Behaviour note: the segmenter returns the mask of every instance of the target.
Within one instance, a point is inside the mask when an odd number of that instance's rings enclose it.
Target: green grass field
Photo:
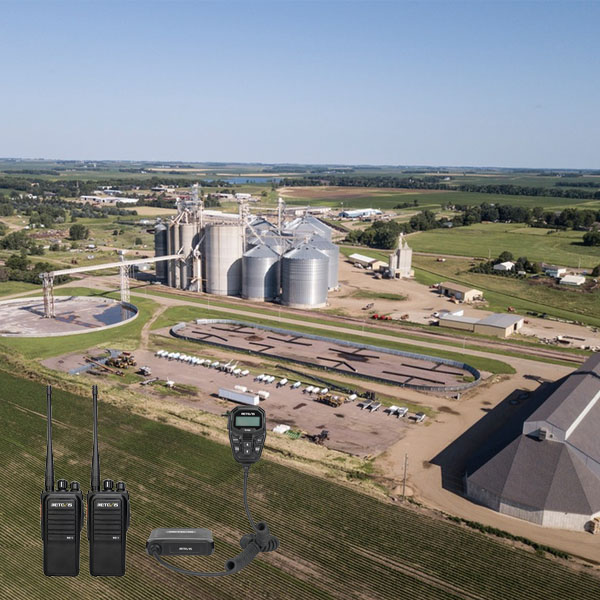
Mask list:
[[[4,490],[0,526],[5,551],[0,554],[0,596],[17,600],[57,600],[68,597],[84,600],[105,597],[133,600],[138,598],[232,600],[248,597],[248,589],[257,600],[367,599],[372,600],[455,600],[460,598],[493,600],[547,598],[585,600],[599,597],[600,580],[588,573],[575,571],[529,550],[514,548],[481,533],[390,503],[385,503],[346,487],[276,464],[265,457],[250,473],[249,500],[254,519],[265,519],[282,543],[278,553],[258,558],[243,574],[221,579],[199,579],[172,574],[156,564],[145,552],[145,541],[152,528],[163,526],[200,526],[212,528],[216,542],[215,557],[180,559],[176,562],[190,568],[221,570],[224,560],[240,551],[236,541],[249,529],[242,507],[242,469],[233,461],[229,447],[162,423],[136,416],[123,409],[101,402],[99,430],[103,475],[127,482],[132,504],[132,522],[128,537],[128,566],[125,578],[91,578],[87,571],[88,547],[84,529],[82,536],[82,572],[78,578],[47,578],[43,576],[38,503],[43,481],[45,441],[45,394],[43,386],[0,372],[0,416],[5,432],[0,438],[0,484]],[[91,400],[55,390],[54,398],[56,475],[80,481],[84,491],[88,489],[91,436]]]
[[[600,294],[598,290],[589,293],[568,289],[555,290],[543,285],[535,285],[523,280],[469,272],[469,262],[461,259],[449,259],[444,263],[438,263],[434,257],[416,256],[413,261],[416,279],[421,283],[428,285],[448,280],[471,286],[484,292],[484,297],[488,304],[487,309],[499,312],[506,312],[508,306],[512,306],[522,314],[531,311],[549,314],[558,318],[582,322],[594,326],[600,326]]]
[[[407,239],[414,251],[474,257],[494,258],[504,251],[512,252],[515,257],[526,256],[530,260],[556,264],[572,267],[593,267],[600,263],[600,249],[596,247],[588,247],[581,244],[583,232],[572,231],[548,232],[552,230],[537,228],[533,228],[523,224],[483,223],[465,227],[432,230],[409,235]]]
[[[0,283],[0,296],[5,296],[25,292],[39,290],[41,291],[41,286],[29,283],[16,281],[6,281]]]

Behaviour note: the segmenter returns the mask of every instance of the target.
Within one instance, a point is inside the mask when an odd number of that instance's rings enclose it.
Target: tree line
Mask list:
[[[450,177],[442,175],[434,175],[421,177],[407,176],[373,175],[328,175],[324,176],[309,176],[301,178],[282,178],[280,185],[289,187],[300,186],[368,187],[439,190],[517,196],[546,196],[573,199],[600,199],[600,190],[595,191],[581,188],[590,186],[548,187],[525,186],[509,184],[452,183],[447,181]]]
[[[455,206],[457,214],[451,218],[443,217],[438,219],[433,211],[425,210],[414,216],[407,222],[401,223],[397,221],[377,221],[364,230],[352,230],[346,237],[347,242],[376,248],[391,249],[395,247],[398,235],[446,227],[456,227],[467,226],[483,222],[500,222],[525,223],[535,227],[542,227],[554,229],[578,229],[591,226],[595,222],[600,220],[600,210],[582,210],[569,208],[557,213],[538,208],[531,209],[519,206],[503,205],[493,205],[486,202],[476,206]],[[600,245],[600,232],[592,231],[583,235],[583,245]]]

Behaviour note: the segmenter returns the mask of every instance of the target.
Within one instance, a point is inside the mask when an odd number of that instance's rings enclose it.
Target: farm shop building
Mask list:
[[[482,319],[449,314],[439,316],[439,325],[455,329],[504,338],[508,337],[513,333],[518,331],[524,325],[524,317],[519,315],[495,313]]]
[[[593,530],[600,527],[600,415],[600,353],[595,353],[576,371],[559,382],[554,391],[524,418],[522,414],[481,447],[466,471],[466,491],[469,498],[504,514],[530,521],[543,526],[573,530]]]
[[[450,297],[453,297],[457,300],[469,303],[475,300],[483,298],[483,291],[478,290],[457,284],[445,282],[439,285],[440,294]]]

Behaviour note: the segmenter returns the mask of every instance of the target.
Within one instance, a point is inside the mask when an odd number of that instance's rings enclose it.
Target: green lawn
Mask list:
[[[190,569],[221,570],[225,559],[239,552],[238,539],[249,530],[242,504],[242,468],[232,460],[230,448],[202,436],[138,416],[101,400],[99,424],[103,476],[125,481],[131,494],[132,522],[128,535],[127,576],[120,578],[94,578],[87,573],[88,547],[84,527],[81,546],[81,575],[75,579],[43,577],[37,502],[43,483],[45,439],[45,387],[0,372],[0,419],[4,426],[0,442],[0,484],[5,491],[0,520],[5,549],[0,556],[0,595],[4,598],[55,600],[71,597],[86,600],[105,597],[135,600],[143,597],[170,600],[201,597],[207,600],[237,600],[251,595],[258,600],[334,600],[349,599],[390,600],[449,600],[464,598],[527,600],[534,597],[584,600],[600,596],[600,582],[598,577],[450,522],[397,504],[383,502],[358,491],[269,460],[269,434],[263,459],[250,471],[249,504],[255,519],[265,519],[282,543],[277,555],[259,557],[239,576],[200,580],[167,572],[145,553],[145,541],[152,528],[164,526],[204,526],[213,530],[216,543],[215,556],[173,560]],[[55,453],[57,475],[79,480],[87,491],[92,430],[89,399],[54,389]]]
[[[39,290],[41,294],[41,285],[39,285],[23,282],[13,281],[0,282],[0,296],[5,296],[19,293],[23,292]]]
[[[510,251],[515,257],[526,256],[529,260],[556,264],[573,267],[593,267],[600,263],[600,248],[583,246],[581,242],[584,232],[570,231],[550,232],[551,230],[539,228],[533,228],[523,224],[483,223],[465,227],[446,229],[439,229],[408,235],[408,242],[414,251],[486,258],[494,258],[504,251]]]

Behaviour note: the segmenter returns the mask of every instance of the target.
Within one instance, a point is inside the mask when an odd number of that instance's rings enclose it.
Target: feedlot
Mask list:
[[[314,365],[342,373],[404,386],[444,387],[463,384],[465,377],[472,377],[467,370],[437,362],[393,354],[382,348],[375,349],[349,346],[338,343],[334,338],[313,339],[293,332],[271,331],[236,322],[206,322],[202,323],[189,323],[177,330],[176,335],[194,341],[216,345],[220,347],[243,351],[272,358],[300,362],[310,366]]]

